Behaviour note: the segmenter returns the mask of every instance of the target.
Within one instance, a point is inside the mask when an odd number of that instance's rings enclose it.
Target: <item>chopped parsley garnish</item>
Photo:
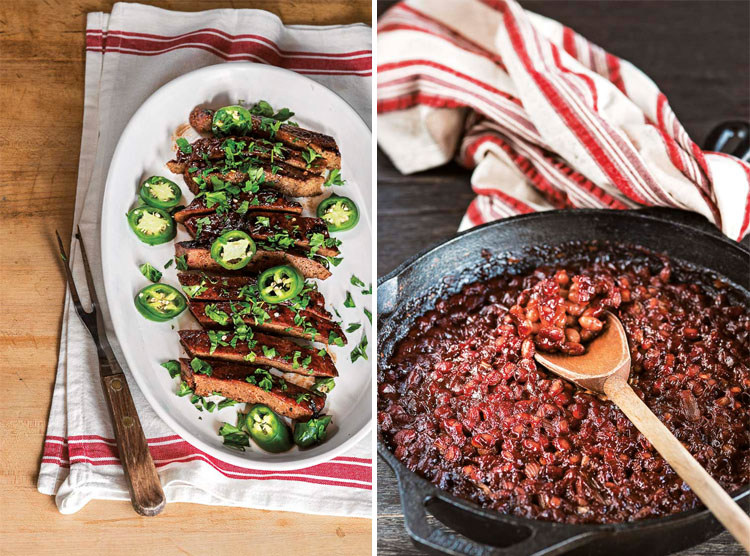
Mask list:
[[[233,406],[238,403],[240,403],[235,400],[227,398],[225,398],[225,399],[219,402],[217,407],[219,411],[220,410],[224,409],[224,408]]]
[[[296,396],[295,400],[297,404],[299,404],[303,401],[309,401],[310,399],[310,394],[308,393],[300,393],[300,394]]]
[[[355,308],[356,306],[351,294],[348,290],[346,293],[346,298],[344,302],[344,306],[348,308]]]
[[[270,227],[270,218],[266,216],[257,216],[256,218],[256,222],[260,225],[266,227]]]
[[[355,286],[363,287],[364,289],[365,285],[366,284],[355,275],[352,275],[350,279],[350,283]]]
[[[196,239],[199,238],[203,230],[203,227],[209,224],[210,224],[211,221],[209,217],[201,217],[196,220],[196,236],[195,234]]]
[[[359,323],[351,323],[346,330],[347,333],[351,333],[355,331],[361,327],[361,324]]]
[[[311,167],[312,162],[318,158],[322,158],[323,156],[310,147],[307,147],[307,151],[302,151],[302,158],[305,160],[307,169]]]
[[[363,311],[371,324],[372,322],[372,315],[370,311],[366,308],[363,308]]]
[[[193,394],[193,391],[185,381],[182,381],[179,386],[179,388],[177,392],[176,393],[177,396],[182,397],[186,396],[190,394]]]
[[[224,445],[243,451],[244,451],[245,447],[249,447],[249,436],[239,428],[229,423],[224,422],[217,433],[223,438]]]
[[[193,148],[185,138],[180,137],[176,139],[176,143],[182,153],[189,154],[193,152]]]
[[[346,182],[341,177],[341,173],[339,169],[332,169],[329,173],[327,178],[324,184],[325,187],[329,187],[333,185],[339,186],[343,186]]]
[[[333,378],[328,377],[324,378],[320,378],[316,379],[315,383],[311,389],[312,391],[322,393],[329,393],[333,390],[335,386],[335,382]]]
[[[169,373],[171,378],[174,378],[180,375],[180,365],[178,361],[174,360],[168,360],[160,365],[165,368]]]
[[[159,271],[149,263],[145,263],[140,265],[139,269],[143,276],[155,283],[160,281],[162,277],[162,273]]]
[[[264,345],[263,344],[262,349],[264,356],[268,359],[272,359],[277,356],[277,352],[276,352],[275,348],[270,348]]]
[[[352,364],[360,358],[368,359],[367,355],[366,350],[368,343],[367,337],[364,333],[358,345],[354,348],[350,354],[350,357]]]
[[[212,372],[212,368],[210,364],[196,357],[191,360],[190,365],[194,372],[211,376]]]
[[[175,257],[176,267],[179,270],[183,271],[187,271],[188,267],[186,259],[186,255],[181,255],[183,256]]]
[[[209,304],[205,306],[205,314],[212,320],[222,326],[226,326],[229,321],[229,316],[226,312],[219,310],[215,304]]]
[[[183,291],[191,298],[195,298],[195,297],[199,296],[207,290],[207,287],[202,284],[198,284],[190,286],[181,286]]]
[[[164,268],[165,270],[168,268],[174,263],[174,259],[170,259],[164,264]]]
[[[343,348],[344,344],[343,339],[337,334],[335,332],[331,331],[329,335],[329,344],[336,345]]]

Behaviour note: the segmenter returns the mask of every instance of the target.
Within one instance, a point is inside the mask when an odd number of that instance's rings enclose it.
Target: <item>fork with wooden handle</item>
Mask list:
[[[79,242],[91,304],[91,311],[85,311],[80,300],[61,238],[56,231],[57,239],[73,304],[80,318],[92,336],[97,349],[101,381],[112,422],[120,459],[128,486],[133,507],[138,514],[145,516],[153,516],[159,514],[164,508],[166,501],[130,391],[122,369],[116,359],[106,336],[105,326],[101,313],[84,245],[78,228],[75,236]]]

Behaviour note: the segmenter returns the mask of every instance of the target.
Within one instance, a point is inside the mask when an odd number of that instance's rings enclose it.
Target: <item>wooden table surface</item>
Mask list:
[[[36,482],[56,367],[65,283],[52,239],[57,228],[67,245],[71,233],[83,107],[85,13],[111,10],[111,0],[9,0],[0,3],[0,104],[6,117],[0,119],[0,164],[4,176],[0,181],[0,242],[4,263],[0,269],[0,381],[3,397],[0,427],[0,555],[87,554],[168,555],[290,552],[301,554],[351,555],[371,553],[372,521],[186,504],[172,504],[157,518],[139,518],[127,502],[93,502],[73,516],[59,514],[52,497],[37,493]],[[304,1],[300,0],[214,1],[169,0],[150,3],[169,9],[189,11],[225,7],[252,7],[270,10],[290,24],[339,24],[371,21],[371,0]]]
[[[746,23],[750,17],[750,3],[743,1],[715,1],[711,0],[655,2],[582,0],[563,2],[547,0],[520,0],[524,7],[562,22],[611,52],[634,63],[652,77],[669,99],[676,114],[693,139],[701,143],[712,127],[725,120],[740,119],[750,122],[750,37]],[[453,236],[473,195],[469,183],[469,171],[455,164],[409,176],[401,176],[382,153],[378,154],[378,275],[385,275],[413,254]],[[380,458],[378,464],[378,554],[382,556],[410,556],[424,553],[412,546],[403,526],[403,518],[394,474]],[[684,552],[680,556],[695,555],[739,556],[744,552],[727,532],[706,543]],[[378,15],[395,2],[378,2]]]

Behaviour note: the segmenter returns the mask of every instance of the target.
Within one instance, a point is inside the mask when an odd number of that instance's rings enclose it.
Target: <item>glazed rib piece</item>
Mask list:
[[[189,300],[188,305],[191,312],[204,329],[220,329],[226,326],[215,321],[206,313],[207,307],[220,311],[229,315],[240,313],[243,322],[249,325],[252,329],[268,333],[305,339],[328,344],[332,333],[346,345],[346,339],[339,325],[330,321],[320,319],[302,310],[299,315],[289,307],[265,304],[261,306],[255,305],[256,309],[261,308],[266,312],[269,318],[259,318],[251,312],[249,302],[247,308],[232,302],[213,302]],[[232,305],[236,307],[236,311],[232,311]],[[241,314],[244,309],[248,310],[245,314]]]
[[[200,241],[189,241],[175,243],[175,257],[184,257],[188,269],[210,271],[225,274],[256,274],[270,267],[288,264],[295,267],[304,277],[324,280],[331,276],[331,272],[317,260],[308,258],[306,253],[299,249],[291,248],[285,251],[275,250],[267,250],[259,248],[248,265],[241,269],[235,270],[228,270],[219,265],[210,255],[210,245]]]
[[[204,273],[196,273],[180,272],[177,277],[182,286],[193,287],[196,292],[189,296],[196,301],[250,301],[248,290],[254,291],[257,286],[257,279],[253,276],[242,276],[238,275],[228,276],[211,275]],[[332,314],[325,307],[325,300],[322,294],[316,290],[303,291],[306,304],[304,312],[324,320],[333,320]],[[293,299],[279,303],[275,306],[285,306],[290,307],[297,301]],[[257,301],[254,294],[252,298]]]
[[[195,372],[191,368],[189,359],[180,358],[181,377],[198,396],[209,396],[216,393],[239,402],[265,404],[278,414],[294,419],[313,417],[322,411],[325,404],[325,396],[305,389],[269,373],[266,369],[250,366],[233,364],[211,359],[203,360],[212,366],[211,376]],[[273,384],[270,390],[266,390],[257,384],[265,377],[269,377]],[[256,382],[255,385],[247,381],[248,377]]]
[[[337,257],[340,253],[338,248],[321,245],[320,241],[330,241],[328,230],[325,222],[321,219],[281,213],[259,211],[243,215],[233,212],[222,214],[215,213],[210,215],[201,217],[197,216],[190,217],[183,222],[188,232],[195,238],[200,225],[201,230],[200,241],[212,241],[226,230],[241,230],[247,233],[256,241],[272,241],[276,237],[285,242],[281,247],[286,248],[289,243],[306,250],[311,248],[311,241],[317,239],[319,243],[316,253],[329,257]]]
[[[302,206],[298,202],[290,200],[281,195],[276,191],[270,188],[263,187],[256,193],[242,193],[232,200],[231,208],[235,211],[244,201],[248,201],[248,211],[261,211],[297,214],[301,214],[302,210]],[[210,208],[208,207],[204,198],[200,197],[194,199],[189,205],[174,214],[174,218],[178,223],[182,223],[189,218],[194,216],[197,217],[205,216],[216,212],[215,206]]]
[[[327,353],[321,354],[318,350],[308,346],[302,346],[288,339],[255,332],[249,346],[246,340],[237,340],[234,348],[230,345],[217,345],[213,353],[211,353],[211,339],[205,330],[179,330],[182,345],[191,357],[212,358],[244,364],[267,365],[283,371],[312,376],[337,377],[338,373],[331,357]],[[233,340],[233,333],[228,330],[221,341],[231,344]],[[246,359],[250,353],[254,354],[250,359]]]
[[[263,170],[265,181],[286,195],[294,197],[309,197],[319,195],[321,191],[326,178],[312,172],[291,166],[282,162],[271,163],[267,161],[259,161],[255,165]],[[205,179],[208,184],[213,176],[223,182],[244,183],[249,177],[248,172],[236,169],[225,172],[216,171],[207,173],[204,178],[202,171],[210,167],[201,159],[180,158],[182,154],[179,150],[177,159],[167,162],[167,166],[174,174],[182,174],[188,187],[192,192],[197,194],[200,189],[197,178]],[[196,168],[191,173],[191,168]]]
[[[311,148],[322,155],[328,168],[340,168],[341,163],[339,150],[334,138],[330,136],[295,126],[282,124],[274,135],[273,140],[282,142],[286,147],[293,149],[300,149]],[[190,114],[189,119],[191,126],[200,133],[211,133],[211,127],[213,116],[213,110],[197,107]],[[263,138],[270,139],[270,132],[263,129],[263,118],[256,116],[252,116],[252,134]]]

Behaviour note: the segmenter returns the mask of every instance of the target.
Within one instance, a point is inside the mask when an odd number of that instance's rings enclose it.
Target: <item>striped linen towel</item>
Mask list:
[[[665,206],[692,210],[705,216],[732,239],[742,239],[750,224],[750,165],[732,156],[701,150],[688,136],[658,88],[644,73],[555,21],[523,10],[515,0],[406,0],[387,11],[378,21],[378,142],[402,174],[442,165],[456,155],[459,162],[473,169],[471,184],[478,196],[471,203],[461,224],[461,230],[503,217],[553,208],[631,208],[639,206]]]
[[[369,124],[371,113],[371,27],[364,25],[320,27],[284,25],[274,14],[256,10],[218,10],[196,13],[176,13],[136,4],[117,3],[110,14],[94,13],[88,14],[83,131],[74,222],[82,231],[98,292],[103,293],[98,234],[105,180],[111,157],[122,130],[136,109],[159,87],[185,72],[226,61],[251,61],[272,64],[303,73],[342,95]],[[128,380],[168,501],[237,506],[330,515],[371,517],[372,491],[372,440],[367,438],[344,455],[311,468],[280,472],[247,469],[224,463],[190,445],[170,430],[152,410],[130,375]],[[91,499],[129,499],[98,377],[95,349],[88,334],[66,298],[57,373],[38,482],[38,491],[54,496],[61,513],[75,513]],[[71,252],[76,283],[86,283],[80,263]],[[116,342],[112,342],[119,359],[123,361]],[[109,340],[116,339],[110,328]]]

